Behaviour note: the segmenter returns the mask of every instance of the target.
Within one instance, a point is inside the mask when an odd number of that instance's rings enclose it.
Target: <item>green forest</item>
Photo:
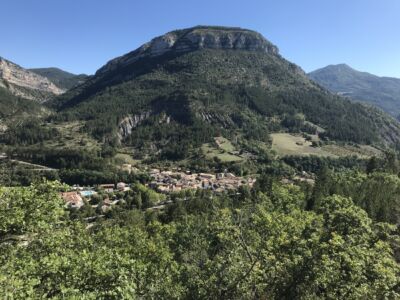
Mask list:
[[[235,192],[216,194],[206,190],[186,191],[169,195],[171,204],[162,210],[145,209],[161,199],[156,193],[140,186],[120,195],[126,201],[93,222],[86,217],[96,215],[89,205],[78,211],[66,209],[59,193],[68,187],[57,182],[46,181],[38,182],[27,187],[0,188],[0,252],[0,293],[6,299],[206,299],[397,299],[400,295],[400,238],[398,226],[400,215],[400,180],[396,171],[371,159],[366,171],[352,170],[337,172],[326,167],[320,169],[315,184],[283,184],[278,176],[263,174],[252,189],[244,187]]]
[[[44,80],[8,61],[0,74],[0,299],[306,299],[400,299],[400,123],[378,109],[332,93],[310,79],[301,68],[283,58],[276,47],[257,32],[237,28],[198,26],[170,32],[154,39],[135,50],[110,61],[91,76],[72,74],[53,67],[32,70],[49,78]],[[51,81],[69,90],[62,94],[46,92]]]

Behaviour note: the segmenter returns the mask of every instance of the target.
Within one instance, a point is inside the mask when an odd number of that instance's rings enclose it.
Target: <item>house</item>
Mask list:
[[[177,184],[173,186],[172,185],[172,190],[175,191],[181,191],[183,186],[181,184]]]
[[[121,182],[117,183],[117,189],[120,191],[125,191],[126,187],[126,184],[124,182]]]
[[[215,175],[206,173],[199,173],[199,177],[202,179],[214,179],[215,177]]]
[[[158,169],[151,169],[149,173],[151,174],[149,175],[155,175],[160,173],[160,170]]]
[[[201,185],[203,189],[208,189],[212,188],[212,185],[210,181],[203,180],[205,181],[202,181]]]
[[[173,172],[171,171],[161,171],[163,172],[159,172],[164,176],[172,176],[173,174]]]
[[[158,192],[165,193],[167,193],[171,191],[171,187],[169,185],[163,184],[159,184],[157,188]]]
[[[114,192],[114,189],[115,185],[113,184],[102,184],[98,185],[98,188],[103,189],[105,192],[110,193]]]
[[[221,179],[225,177],[225,174],[223,173],[217,173],[216,176],[217,179]]]
[[[66,203],[67,206],[73,208],[79,208],[83,206],[84,204],[84,203],[81,196],[76,192],[65,192],[61,194],[61,196]]]
[[[77,190],[81,191],[85,188],[78,186],[80,185],[74,185],[71,187],[73,190]]]

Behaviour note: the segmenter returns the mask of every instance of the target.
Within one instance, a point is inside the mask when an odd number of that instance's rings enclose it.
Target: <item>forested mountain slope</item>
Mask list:
[[[33,116],[38,116],[42,113],[47,110],[39,104],[29,100],[19,97],[13,95],[6,89],[0,87],[0,126],[10,122],[22,122],[24,117]]]
[[[63,89],[68,90],[78,85],[83,83],[88,77],[87,75],[83,74],[76,75],[62,70],[58,68],[34,68],[29,70],[35,73],[47,78],[58,87]]]
[[[201,26],[172,32],[156,38],[132,52],[109,62],[83,84],[52,101],[48,104],[59,111],[57,120],[85,120],[85,130],[101,140],[137,146],[147,142],[157,149],[162,149],[177,143],[187,148],[202,143],[219,134],[248,138],[265,139],[265,134],[274,130],[286,130],[315,131],[314,123],[324,129],[323,135],[329,139],[362,143],[396,144],[399,140],[399,126],[394,120],[379,112],[330,93],[311,81],[299,67],[283,58],[279,53],[278,48],[254,31],[237,28]]]

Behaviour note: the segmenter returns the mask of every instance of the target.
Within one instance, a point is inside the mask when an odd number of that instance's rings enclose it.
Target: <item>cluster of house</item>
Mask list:
[[[209,189],[217,192],[221,192],[229,190],[234,190],[241,186],[246,185],[251,187],[255,184],[255,179],[251,178],[238,177],[231,173],[226,172],[214,174],[206,173],[196,173],[177,171],[164,171],[157,169],[150,170],[151,182],[146,185],[159,192],[164,193],[176,192],[186,189]],[[62,193],[61,195],[65,202],[67,207],[76,208],[83,207],[85,198],[90,203],[91,197],[101,191],[107,193],[111,193],[119,191],[126,191],[130,189],[130,186],[122,182],[115,184],[101,184],[95,187],[85,187],[73,186],[70,191]],[[102,210],[104,211],[116,204],[121,200],[112,201],[107,196],[102,202]],[[91,207],[97,208],[98,204]]]
[[[151,169],[150,174],[152,181],[147,185],[159,192],[166,193],[180,191],[186,189],[210,189],[218,192],[222,192],[228,190],[233,190],[243,185],[251,187],[255,184],[255,179],[251,178],[238,177],[231,173],[226,172],[214,174],[206,173],[192,173],[189,171],[186,172],[162,171],[158,169]]]
[[[84,204],[84,199],[90,202],[91,196],[96,195],[99,191],[103,191],[107,193],[112,193],[116,191],[126,191],[130,189],[129,185],[122,182],[115,184],[101,184],[94,187],[82,187],[75,185],[71,188],[71,191],[61,193],[61,196],[65,202],[67,207],[74,208],[81,208]],[[118,200],[111,201],[108,197],[102,201],[103,205],[102,209],[105,210],[118,203],[120,201]],[[91,207],[97,208],[98,204],[94,205]]]

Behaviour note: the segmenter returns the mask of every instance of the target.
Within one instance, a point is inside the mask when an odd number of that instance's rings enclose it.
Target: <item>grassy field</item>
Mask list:
[[[47,143],[48,146],[68,148],[83,148],[87,150],[101,150],[101,144],[93,138],[87,134],[80,131],[80,130],[83,125],[81,122],[75,122],[62,123],[56,124],[52,124],[51,126],[56,128],[61,134],[59,138],[53,141]]]
[[[356,155],[363,158],[367,158],[373,156],[378,156],[382,153],[379,150],[371,146],[363,145],[358,146],[344,145],[337,145],[333,144],[329,145],[325,145],[321,147],[312,147],[311,142],[307,141],[300,135],[295,135],[287,133],[275,133],[270,135],[273,139],[272,148],[279,156],[296,155],[303,155],[301,156],[310,155],[325,156],[336,157],[349,156]]]
[[[229,153],[230,151],[231,153],[234,152],[236,150],[235,148],[229,140],[223,137],[215,137],[214,139],[219,148],[224,151]]]
[[[348,145],[341,146],[335,145],[326,145],[322,147],[323,150],[333,154],[337,156],[347,156],[356,155],[362,158],[368,158],[372,156],[380,156],[382,155],[381,151],[371,146],[365,145],[354,146]]]
[[[275,133],[271,135],[273,141],[272,144],[272,149],[277,152],[277,154],[281,156],[294,155],[309,155],[330,156],[335,156],[335,155],[322,149],[318,147],[312,147],[311,142],[307,141],[301,136],[296,136],[291,134],[285,133]]]
[[[224,162],[228,162],[241,161],[245,158],[233,153],[237,150],[235,148],[230,141],[223,137],[216,137],[215,140],[216,146],[210,143],[203,144],[201,148],[202,152],[203,152],[207,159],[214,159],[214,157],[216,157],[222,161]]]
[[[131,155],[123,153],[117,153],[114,157],[114,163],[118,165],[129,164],[133,165],[134,166],[141,162],[138,160],[133,159]]]

